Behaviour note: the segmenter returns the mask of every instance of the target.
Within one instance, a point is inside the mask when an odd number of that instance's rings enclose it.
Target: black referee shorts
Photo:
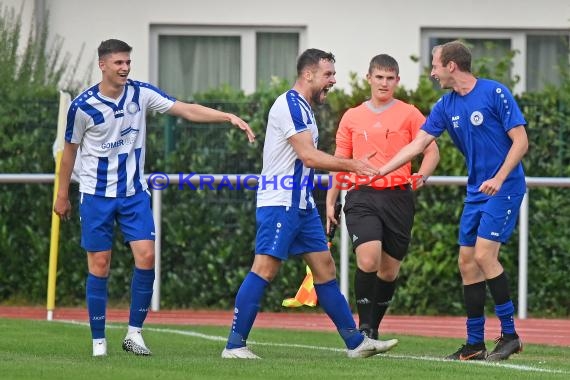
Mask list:
[[[353,251],[361,244],[371,241],[381,241],[383,250],[396,259],[400,261],[406,256],[410,242],[415,210],[414,194],[409,186],[403,189],[399,187],[382,189],[365,186],[360,187],[349,191],[346,196],[344,210],[348,232],[352,241]]]

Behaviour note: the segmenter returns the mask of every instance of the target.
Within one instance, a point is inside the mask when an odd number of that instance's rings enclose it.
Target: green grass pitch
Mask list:
[[[431,338],[396,335],[385,336],[400,338],[400,344],[389,353],[366,359],[350,359],[346,357],[340,337],[330,332],[301,331],[254,328],[249,338],[249,346],[262,360],[221,359],[220,355],[230,327],[145,325],[144,334],[146,343],[153,352],[152,357],[138,357],[121,351],[121,343],[126,331],[126,325],[109,324],[107,328],[108,356],[93,358],[91,354],[91,341],[88,325],[77,323],[0,319],[0,379],[130,379],[317,379],[513,379],[570,379],[570,347],[557,347],[534,345],[526,345],[523,352],[506,361],[498,363],[445,361],[440,358],[458,349],[462,341],[455,339]],[[493,347],[493,342],[489,341],[487,347]]]

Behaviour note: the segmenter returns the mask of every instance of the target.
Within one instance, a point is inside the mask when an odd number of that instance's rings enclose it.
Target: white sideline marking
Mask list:
[[[512,364],[501,362],[471,361],[451,361],[436,357],[392,354],[388,353],[384,353],[376,356],[382,357],[386,357],[394,359],[409,359],[434,362],[443,362],[452,364],[467,365],[496,366],[508,368],[525,372],[533,372],[562,374],[570,374],[570,372],[555,369],[539,368],[527,365]],[[191,331],[166,328],[145,327],[144,331],[151,331],[161,333],[167,333],[193,337],[213,341],[225,342],[228,337],[215,336]],[[249,339],[248,343],[260,346],[283,347],[296,348],[325,351],[340,352],[344,353],[347,350],[338,348],[297,344],[280,343],[258,342]],[[70,320],[57,320],[57,322],[76,325],[89,326],[87,322],[81,322]],[[118,328],[125,329],[124,325],[107,324],[107,328]]]

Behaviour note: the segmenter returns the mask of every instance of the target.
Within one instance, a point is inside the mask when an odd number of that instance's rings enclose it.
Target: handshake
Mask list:
[[[371,183],[375,179],[377,179],[373,177],[380,177],[382,174],[380,169],[373,167],[369,161],[373,157],[376,155],[376,151],[368,154],[364,158],[358,159],[352,159],[350,164],[351,168],[348,168],[350,172],[352,172],[360,176],[367,176],[372,178]]]
[[[427,177],[419,173],[415,173],[405,179],[402,175],[386,177],[387,175],[406,163],[405,159],[405,155],[401,156],[399,154],[380,168],[374,166],[370,163],[370,159],[378,152],[374,151],[359,159],[350,159],[347,170],[357,175],[349,181],[346,173],[342,173],[342,177],[337,176],[336,180],[338,184],[349,182],[356,186],[366,186],[372,184],[376,187],[382,188],[401,187],[409,184],[415,190],[421,187],[426,183]]]

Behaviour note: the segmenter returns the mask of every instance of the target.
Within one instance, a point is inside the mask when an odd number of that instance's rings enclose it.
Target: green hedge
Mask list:
[[[252,263],[255,231],[255,193],[251,191],[207,190],[197,191],[172,186],[163,192],[162,293],[162,308],[189,307],[231,308],[236,290]],[[277,83],[250,96],[223,89],[204,97],[200,102],[244,115],[258,136],[258,143],[248,145],[242,133],[227,126],[196,125],[162,116],[149,117],[147,172],[159,171],[173,173],[259,173],[265,122],[270,104],[279,93],[287,88],[286,83]],[[463,314],[460,280],[456,262],[457,255],[456,234],[465,188],[460,186],[429,186],[417,192],[417,212],[410,254],[404,263],[399,281],[400,286],[391,309],[393,313],[422,314]],[[45,299],[49,245],[52,186],[1,184],[0,189],[0,263],[0,299],[2,303],[41,303]],[[529,314],[535,316],[567,316],[569,312],[567,266],[570,259],[570,241],[564,229],[569,224],[570,206],[566,189],[534,188],[530,190],[529,293]],[[53,94],[50,100],[19,104],[21,113],[14,118],[10,107],[0,109],[0,133],[5,137],[0,144],[0,171],[6,173],[30,172],[41,173],[53,171],[52,144],[55,134],[57,104]],[[569,176],[570,153],[563,141],[568,141],[570,110],[564,96],[551,89],[540,94],[526,94],[519,99],[528,119],[531,148],[524,162],[528,176]],[[58,272],[57,301],[59,305],[79,305],[83,303],[86,268],[85,255],[79,245],[79,227],[77,213],[72,221],[62,224]],[[110,288],[111,303],[128,304],[132,259],[119,234],[114,250]],[[304,274],[304,264],[293,260],[284,265],[279,276],[269,288],[263,306],[263,310],[281,310],[280,303],[283,298],[294,295]],[[334,103],[347,95],[338,92],[331,96],[331,105],[319,110],[323,150],[333,152],[335,123],[347,106]],[[435,175],[465,175],[463,160],[445,134],[439,141],[442,159]],[[518,234],[502,250],[502,260],[510,276],[513,299],[517,299]],[[209,97],[230,99],[223,103],[212,102]],[[322,207],[324,191],[315,194]],[[77,196],[71,198],[77,211]]]

